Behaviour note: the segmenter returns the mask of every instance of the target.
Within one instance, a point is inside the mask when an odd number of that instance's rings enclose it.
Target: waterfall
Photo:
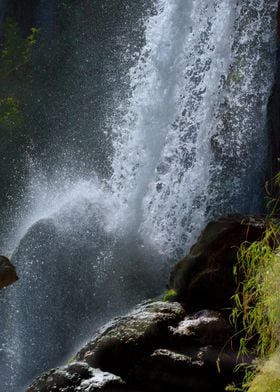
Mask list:
[[[56,0],[40,0],[39,4],[38,15],[38,21],[40,25],[40,27],[48,38],[51,38],[52,34],[54,33],[56,28],[55,24],[56,12]]]
[[[30,182],[22,211],[22,220],[10,244],[20,281],[1,293],[1,314],[0,329],[5,332],[0,348],[0,365],[4,380],[5,392],[19,391],[39,373],[68,359],[78,346],[93,334],[97,326],[116,314],[125,312],[137,302],[157,295],[164,290],[171,261],[185,254],[207,221],[227,212],[259,212],[262,207],[262,186],[264,179],[267,146],[266,129],[266,109],[274,74],[275,44],[277,0],[211,0],[207,2],[196,0],[154,0],[154,10],[144,22],[144,39],[127,74],[128,94],[115,94],[122,97],[106,117],[106,129],[111,129],[111,176],[105,179],[93,173],[91,179],[65,167],[58,161],[53,163],[52,178],[46,178],[40,167],[40,159],[30,162]],[[125,61],[126,51],[119,54],[120,61]]]

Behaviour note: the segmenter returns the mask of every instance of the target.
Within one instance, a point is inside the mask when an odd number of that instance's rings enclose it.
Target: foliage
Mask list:
[[[21,197],[24,184],[24,177],[26,172],[25,161],[26,148],[32,129],[29,124],[29,119],[27,113],[27,107],[32,99],[31,86],[33,82],[32,75],[32,66],[33,54],[38,34],[38,30],[33,28],[27,36],[23,35],[18,24],[8,17],[5,21],[0,46],[0,83],[1,87],[0,94],[0,211],[8,228],[10,216],[9,212],[12,204]]]
[[[280,392],[280,354],[278,350],[277,352],[268,359],[260,369],[260,370],[254,379],[250,382],[249,392]]]
[[[4,129],[12,131],[17,131],[23,124],[23,114],[22,114],[19,101],[16,98],[10,97],[3,99],[0,100],[0,129]]]
[[[279,171],[270,181],[266,181],[265,187],[267,196],[266,197],[266,208],[268,212],[271,216],[278,215],[279,215],[280,211],[280,173]],[[277,160],[280,161],[280,159]]]
[[[251,244],[244,242],[241,246],[238,253],[238,261],[234,269],[234,274],[237,284],[237,291],[233,297],[234,305],[231,316],[231,320],[238,329],[241,324],[242,337],[240,340],[239,353],[239,357],[256,356],[259,360],[252,365],[245,365],[245,376],[241,387],[229,386],[227,390],[238,391],[246,391],[249,387],[249,392],[258,391],[261,389],[251,389],[250,385],[253,385],[256,374],[262,368],[263,364],[270,356],[274,354],[280,343],[280,272],[279,225],[272,219],[267,224],[267,229],[262,239]],[[263,391],[271,391],[268,389],[264,389]]]
[[[164,293],[164,294],[162,298],[162,301],[169,302],[171,302],[176,301],[177,297],[177,293],[174,289],[170,289],[168,290]]]
[[[0,108],[0,134],[1,138],[10,137],[12,132],[16,135],[23,126],[24,122],[24,118],[22,110],[23,102],[22,102],[25,97],[26,91],[31,81],[31,73],[29,68],[31,63],[33,46],[37,43],[38,29],[32,27],[30,34],[26,37],[22,37],[18,24],[8,17],[4,24],[4,39],[0,55],[0,81],[1,85]]]
[[[32,57],[32,50],[34,45],[36,44],[39,30],[33,26],[30,33],[27,37],[22,37],[18,24],[8,17],[4,25],[4,42],[1,54],[1,58],[0,73],[2,81],[6,79],[15,78],[19,81],[24,82],[30,81],[30,74],[28,71],[28,65],[30,64]]]

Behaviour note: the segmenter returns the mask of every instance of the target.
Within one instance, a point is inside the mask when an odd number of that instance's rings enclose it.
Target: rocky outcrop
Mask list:
[[[4,256],[0,256],[0,289],[1,289],[13,283],[18,280],[18,279],[15,268],[11,263],[8,258]]]
[[[80,391],[90,392],[101,391],[156,392],[184,391],[193,392],[223,392],[228,384],[238,381],[233,370],[238,362],[233,339],[234,333],[227,319],[226,307],[231,307],[230,299],[235,290],[235,282],[233,276],[233,267],[237,259],[237,252],[241,243],[245,241],[249,243],[261,238],[266,228],[266,219],[250,216],[231,215],[209,223],[188,255],[175,266],[171,274],[170,285],[177,293],[176,299],[180,302],[149,302],[136,307],[130,314],[116,319],[99,331],[94,338],[77,353],[74,363],[66,367],[53,370],[36,379],[27,392],[61,391],[65,392]],[[101,384],[95,382],[99,376]]]
[[[174,289],[177,293],[177,300],[186,304],[186,308],[191,312],[206,308],[213,309],[229,309],[232,305],[231,298],[235,291],[236,285],[233,274],[233,267],[237,260],[237,253],[240,246],[245,240],[249,243],[261,238],[266,228],[266,222],[264,218],[253,216],[229,215],[214,222],[210,222],[203,231],[198,240],[186,257],[176,264],[171,273],[170,280],[170,288]]]
[[[221,348],[232,333],[231,329],[228,323],[219,312],[203,311],[188,316],[182,306],[176,302],[171,303],[163,302],[150,302],[137,307],[133,312],[126,316],[116,319],[97,334],[76,356],[74,363],[65,367],[50,371],[39,378],[29,387],[28,392],[38,392],[62,390],[66,392],[77,391],[85,391],[89,392],[110,390],[111,384],[103,384],[104,380],[111,380],[115,382],[113,390],[142,391],[184,391],[187,387],[188,392],[201,391],[223,391],[225,384],[230,381],[234,362]],[[96,383],[95,371],[100,375],[101,384]],[[220,364],[218,372],[217,360]]]
[[[177,303],[156,302],[143,305],[137,308],[129,315],[116,320],[80,351],[77,355],[77,360],[84,360],[92,366],[118,374],[125,375],[131,364],[148,355],[163,344],[168,338],[168,328],[175,325],[184,318],[185,312],[181,305]]]
[[[107,372],[103,372],[98,369],[94,369],[85,363],[81,362],[74,362],[71,364],[58,369],[54,369],[44,375],[36,381],[28,388],[27,392],[59,391],[73,392],[78,391],[90,392],[99,391],[113,392],[114,391],[123,390],[124,384],[120,377],[114,375]]]

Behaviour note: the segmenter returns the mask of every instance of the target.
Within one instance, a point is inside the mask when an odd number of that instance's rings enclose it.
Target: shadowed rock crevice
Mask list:
[[[15,268],[11,263],[8,258],[4,256],[0,256],[0,289],[1,289],[17,281],[18,277]]]

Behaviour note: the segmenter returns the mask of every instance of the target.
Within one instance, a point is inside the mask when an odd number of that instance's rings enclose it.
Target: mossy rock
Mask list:
[[[280,392],[280,352],[277,353],[267,361],[265,363],[262,367],[259,372],[253,380],[247,392]]]
[[[168,290],[164,293],[162,297],[162,301],[167,302],[176,302],[178,297],[177,293],[174,289],[170,289]]]

